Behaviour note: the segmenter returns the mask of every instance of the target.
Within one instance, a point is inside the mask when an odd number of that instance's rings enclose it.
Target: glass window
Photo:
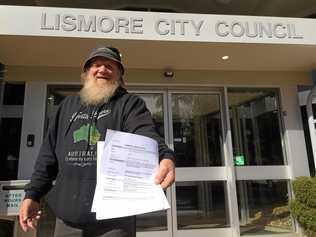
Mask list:
[[[14,221],[0,219],[0,236],[3,237],[13,237],[14,235]]]
[[[0,121],[0,161],[1,165],[0,166],[0,180],[17,180],[18,166],[19,154],[21,135],[22,122],[22,118],[2,118]]]
[[[23,105],[24,103],[25,84],[23,83],[5,83],[4,86],[4,93],[3,104],[6,105]]]
[[[176,182],[176,195],[177,217],[177,221],[178,229],[191,229],[214,228],[229,227],[229,215],[227,209],[226,182],[222,181],[191,181],[189,182]]]
[[[49,86],[47,90],[47,104],[46,109],[47,117],[50,117],[56,111],[58,106],[66,96],[74,95],[78,93],[80,89],[80,86],[76,86],[70,85],[72,86],[66,85],[62,85],[64,86],[55,85],[57,86]]]
[[[235,161],[235,165],[284,165],[285,163],[282,148],[280,114],[278,95],[277,90],[271,89],[248,89],[234,88],[232,89],[228,89],[228,97],[233,146],[233,153]]]
[[[164,137],[164,122],[163,103],[163,95],[161,94],[137,93],[137,95],[141,97],[145,102],[146,106],[151,113],[153,119],[156,127],[157,132],[158,132],[161,137]]]
[[[218,166],[223,165],[222,156],[222,130],[221,123],[220,102],[219,95],[213,94],[172,94],[172,109],[174,146],[174,150],[176,154],[176,167],[195,167]]]
[[[44,198],[41,201],[41,208],[42,214],[40,219],[38,222],[37,230],[36,235],[38,237],[44,237],[42,236],[49,237],[53,237],[54,235],[54,233],[56,218],[52,211],[48,205]]]
[[[162,231],[167,230],[167,211],[159,211],[157,212],[153,212],[136,216],[136,230],[137,232],[154,231]]]
[[[0,82],[0,88],[3,93],[1,100],[1,108],[2,112],[0,115],[0,164],[1,162],[0,171],[0,180],[13,180],[17,179],[18,169],[19,154],[21,137],[22,121],[22,113],[24,101],[24,97],[25,83],[16,83]]]
[[[288,203],[288,183],[284,180],[267,180],[253,181],[248,180],[246,181],[237,181],[237,192],[239,211],[240,225],[241,235],[252,234],[268,234],[289,232],[293,232],[292,219],[287,205]]]

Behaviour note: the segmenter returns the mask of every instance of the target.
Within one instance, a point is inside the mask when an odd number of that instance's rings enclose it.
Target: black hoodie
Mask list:
[[[95,213],[91,213],[91,208],[96,182],[96,141],[105,139],[106,130],[109,129],[133,133],[150,137],[158,141],[159,147],[159,155],[160,159],[165,158],[174,160],[174,153],[165,144],[163,140],[157,133],[149,111],[147,109],[143,100],[134,94],[130,94],[123,88],[118,88],[115,94],[108,103],[104,103],[97,106],[83,106],[79,96],[72,96],[68,97],[62,102],[53,118],[50,122],[49,128],[40,150],[35,166],[30,183],[25,188],[26,193],[25,198],[29,198],[38,202],[49,190],[51,190],[48,194],[48,203],[53,210],[55,215],[66,222],[82,225],[96,222]],[[52,189],[52,181],[56,179],[56,182]]]

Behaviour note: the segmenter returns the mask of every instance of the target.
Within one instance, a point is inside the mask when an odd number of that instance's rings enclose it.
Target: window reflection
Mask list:
[[[1,109],[0,118],[0,164],[1,162],[0,171],[0,180],[16,180],[18,173],[18,166],[20,149],[22,126],[22,114],[24,102],[24,98],[25,84],[18,82],[0,82],[0,89],[3,93],[3,97],[0,103],[0,111]]]
[[[288,200],[288,194],[287,181],[279,180],[268,180],[252,181],[237,181],[237,192],[241,234],[268,234],[288,232],[293,232],[292,221],[289,210],[287,206]]]
[[[14,235],[14,221],[8,220],[0,219],[0,236],[3,237],[13,237]]]
[[[163,104],[163,95],[161,94],[152,94],[138,93],[137,95],[141,97],[145,102],[146,106],[151,113],[153,119],[156,127],[157,132],[158,132],[161,137],[164,137],[164,123]]]
[[[235,161],[235,165],[284,165],[284,162],[281,139],[280,118],[280,111],[278,102],[277,91],[270,89],[235,89],[228,89],[228,98],[230,113],[230,118],[233,142],[233,150]]]
[[[191,229],[212,228],[229,227],[229,216],[227,211],[226,190],[225,192],[226,183],[222,181],[196,181],[194,182],[176,182],[176,197],[177,215],[177,219],[178,229]]]
[[[212,94],[172,94],[172,110],[173,126],[174,148],[176,155],[176,167],[192,167],[215,166],[219,166],[223,165],[222,158],[222,139],[221,120],[219,96]]]
[[[56,218],[53,212],[48,205],[45,199],[43,198],[41,201],[41,208],[42,214],[40,219],[38,222],[38,224],[36,234],[37,237],[43,237],[41,236],[49,237],[53,237],[54,235],[54,233]]]
[[[136,218],[136,230],[137,232],[156,231],[160,231],[167,230],[167,211],[159,211],[157,212],[153,212],[140,215],[137,215]]]
[[[4,85],[4,92],[3,101],[3,105],[24,105],[25,83],[8,83],[7,81]]]
[[[0,180],[17,180],[18,169],[19,155],[21,136],[22,122],[22,118],[0,118],[0,160],[1,164],[0,169]]]

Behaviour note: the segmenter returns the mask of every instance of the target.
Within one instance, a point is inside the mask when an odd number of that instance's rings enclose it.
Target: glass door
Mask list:
[[[172,188],[172,212],[173,236],[232,236],[229,206],[231,206],[231,201],[228,194],[227,176],[225,157],[227,153],[225,149],[226,138],[224,129],[223,94],[221,90],[215,90],[211,92],[199,91],[168,91],[168,111],[170,130],[169,136],[174,150],[176,154],[176,181]]]
[[[229,110],[230,123],[232,134],[233,159],[235,167],[240,233],[242,235],[266,235],[282,234],[294,232],[294,226],[287,205],[290,191],[289,186],[289,175],[283,138],[282,134],[283,130],[278,92],[278,89],[252,88],[229,88],[227,93]]]

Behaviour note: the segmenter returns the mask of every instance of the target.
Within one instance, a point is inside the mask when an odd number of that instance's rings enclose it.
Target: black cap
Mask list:
[[[109,47],[103,46],[105,47],[100,47],[93,49],[89,55],[84,62],[83,67],[83,71],[86,71],[88,67],[89,67],[92,60],[93,59],[96,57],[103,57],[111,60],[117,63],[118,63],[119,66],[122,72],[123,75],[124,73],[124,67],[121,61],[121,55],[118,49],[113,47]]]

